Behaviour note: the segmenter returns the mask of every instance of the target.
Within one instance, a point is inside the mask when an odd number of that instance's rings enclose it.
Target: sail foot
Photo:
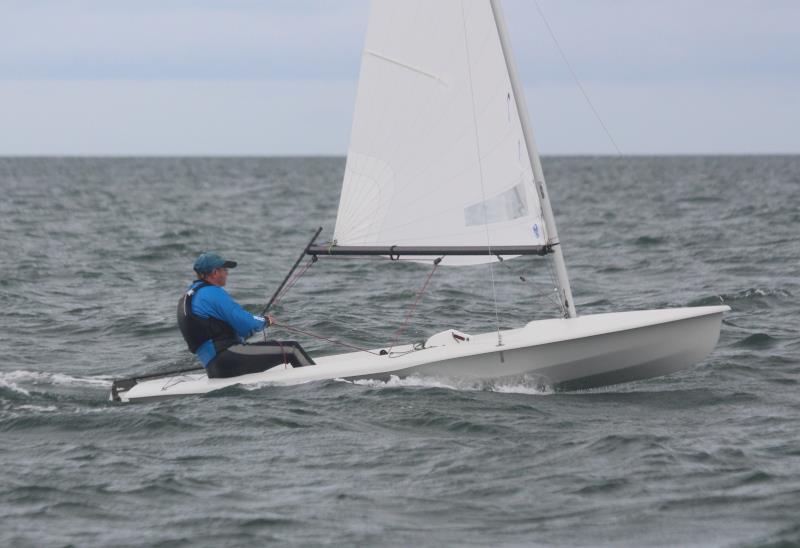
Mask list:
[[[472,256],[489,255],[493,256],[514,255],[546,255],[552,251],[552,247],[548,245],[538,245],[490,246],[359,246],[310,246],[306,253],[313,256],[337,255],[360,256],[387,256],[392,259],[398,259],[402,256]]]

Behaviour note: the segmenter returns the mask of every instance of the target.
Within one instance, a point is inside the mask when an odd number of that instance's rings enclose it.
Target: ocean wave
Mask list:
[[[43,406],[39,405],[25,404],[14,407],[15,410],[25,411],[42,412],[51,412],[59,410],[56,406],[52,405]]]
[[[660,236],[646,236],[637,237],[633,244],[638,247],[648,247],[661,245],[667,241],[666,237]]]
[[[748,336],[733,345],[737,347],[759,349],[769,348],[775,346],[778,342],[778,340],[765,333],[756,333]]]
[[[788,527],[783,528],[774,533],[768,535],[753,541],[752,546],[771,546],[775,547],[790,546],[796,546],[800,545],[800,524],[795,524]]]
[[[490,387],[489,386],[489,391],[501,393],[509,393],[535,395],[553,395],[555,392],[552,388],[546,385],[531,385],[523,383],[512,383],[510,384],[496,384]]]
[[[84,385],[110,387],[112,382],[112,377],[108,376],[100,376],[76,377],[61,373],[53,373],[37,371],[17,370],[9,372],[0,372],[0,386],[16,387],[23,391],[27,394],[28,392],[21,388],[15,383],[22,382],[26,382],[35,385],[45,384],[58,385]]]
[[[512,381],[451,379],[428,377],[412,376],[401,378],[392,374],[388,380],[372,379],[361,379],[350,381],[344,381],[352,384],[374,388],[394,388],[399,387],[448,389],[458,391],[478,391],[535,395],[547,395],[555,393],[551,388],[533,379],[516,379]]]
[[[426,377],[412,376],[401,378],[395,375],[391,375],[388,380],[372,379],[358,379],[354,380],[336,379],[341,381],[356,385],[377,388],[412,387],[419,388],[441,388],[453,390],[459,390],[459,387],[454,384],[433,378]]]
[[[632,307],[729,304],[717,350],[697,367],[662,378],[545,397],[550,392],[533,379],[501,378],[479,383],[450,378],[373,379],[352,382],[320,381],[294,386],[232,386],[209,395],[119,406],[108,399],[110,376],[193,366],[174,325],[174,293],[184,284],[196,252],[209,244],[240,259],[242,266],[231,273],[231,295],[253,308],[273,291],[310,236],[311,222],[333,228],[344,159],[0,159],[8,199],[0,202],[0,215],[8,231],[2,246],[19,264],[0,283],[0,299],[7,303],[5,364],[0,370],[0,434],[3,458],[0,545],[219,544],[325,544],[335,537],[340,544],[521,545],[550,541],[570,545],[800,545],[800,484],[797,422],[800,375],[796,265],[800,256],[795,192],[800,176],[800,156],[722,158],[544,159],[559,188],[563,235],[575,296],[585,313]],[[430,266],[332,258],[314,266],[276,310],[291,325],[372,348],[393,340]],[[538,285],[549,278],[547,262],[520,259],[503,265],[437,271],[402,340],[425,339],[445,325],[477,333],[496,308],[503,325],[516,326],[551,313]],[[221,202],[233,204],[241,219],[260,219],[258,230],[217,230]],[[310,351],[340,353],[336,344],[302,336]],[[308,207],[303,223],[289,203],[291,193]],[[691,201],[719,194],[719,207]],[[180,211],[197,211],[190,229]],[[515,273],[525,272],[530,284],[519,284]],[[494,267],[496,298],[488,284]]]
[[[105,388],[111,386],[111,378],[104,376],[95,376],[81,377],[73,376],[62,373],[51,373],[38,371],[17,370],[8,372],[0,372],[0,395],[4,395],[5,399],[16,400],[23,398],[32,398],[35,394],[53,397],[54,387],[101,387]]]
[[[748,288],[734,293],[715,295],[703,297],[689,302],[687,306],[703,306],[738,303],[746,303],[750,302],[760,304],[768,300],[775,299],[781,300],[793,297],[792,293],[783,289]]]
[[[13,392],[26,396],[30,396],[30,392],[23,388],[19,386],[15,383],[1,377],[0,375],[0,392],[4,389]]]

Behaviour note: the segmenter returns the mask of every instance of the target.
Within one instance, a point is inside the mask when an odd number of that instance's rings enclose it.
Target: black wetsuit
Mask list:
[[[223,378],[264,371],[274,366],[287,363],[296,367],[315,364],[296,341],[268,341],[249,344],[231,346],[216,356],[207,366],[207,373],[210,378],[218,377]]]

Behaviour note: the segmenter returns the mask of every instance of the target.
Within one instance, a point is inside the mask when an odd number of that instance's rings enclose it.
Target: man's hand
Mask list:
[[[278,322],[277,321],[273,316],[269,315],[267,315],[267,319],[266,317],[268,327],[269,326],[273,325]]]

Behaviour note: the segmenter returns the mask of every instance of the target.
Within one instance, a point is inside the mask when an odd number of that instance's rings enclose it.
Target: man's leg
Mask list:
[[[217,355],[208,365],[207,372],[209,378],[227,378],[252,373],[256,373],[284,363],[290,363],[294,366],[307,365],[307,361],[292,345],[270,341],[266,343],[259,343],[244,345],[235,345]]]

